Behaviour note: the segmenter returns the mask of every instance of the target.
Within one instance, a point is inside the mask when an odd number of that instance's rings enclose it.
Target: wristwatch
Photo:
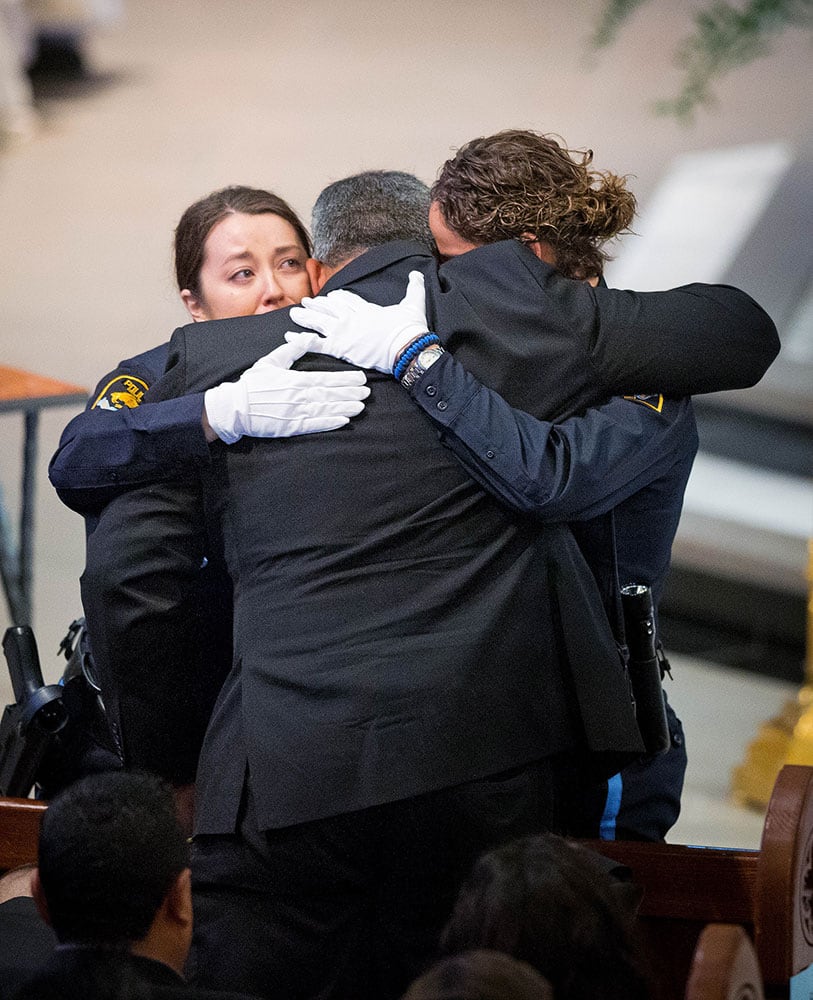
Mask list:
[[[439,344],[434,344],[422,350],[410,363],[399,380],[404,388],[410,388],[445,352],[444,348]]]

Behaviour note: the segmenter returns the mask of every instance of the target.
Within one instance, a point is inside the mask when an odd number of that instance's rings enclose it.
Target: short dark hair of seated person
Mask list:
[[[32,875],[32,891],[43,918],[54,928],[59,944],[47,964],[29,980],[16,996],[36,1000],[99,1000],[135,996],[143,999],[199,995],[180,979],[192,936],[192,905],[187,843],[178,823],[171,788],[157,777],[147,774],[113,772],[85,777],[55,796],[44,814],[40,833],[38,870]]]
[[[527,963],[503,953],[482,949],[462,953],[442,959],[431,967],[413,983],[404,995],[403,1000],[554,1000],[550,984],[540,973]]]
[[[178,824],[171,790],[162,780],[147,774],[115,772],[85,777],[54,798],[44,814],[40,834],[38,868],[33,880],[34,897],[47,908],[47,918],[61,944],[65,942],[108,946],[128,946],[145,938],[166,895],[188,866],[188,846]]]
[[[481,856],[463,885],[441,939],[441,954],[450,955],[473,949],[491,949],[507,953],[532,965],[550,982],[556,1000],[647,1000],[651,988],[634,929],[634,903],[595,853],[551,833],[519,838]]]
[[[0,1000],[10,995],[46,961],[52,953],[56,940],[52,930],[44,922],[37,911],[31,892],[31,878],[35,865],[27,864],[11,870],[0,876]]]

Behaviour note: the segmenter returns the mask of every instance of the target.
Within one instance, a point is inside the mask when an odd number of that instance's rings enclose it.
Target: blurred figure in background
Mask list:
[[[0,150],[27,142],[36,135],[40,121],[35,101],[38,93],[62,92],[66,84],[97,79],[90,66],[87,52],[88,42],[94,32],[119,21],[123,13],[123,0],[0,0]]]
[[[119,21],[123,14],[123,0],[24,0],[34,34],[35,50],[28,70],[32,78],[59,81],[82,80],[92,76],[87,53],[88,40],[95,31]]]
[[[34,105],[32,88],[26,70],[33,53],[32,26],[23,0],[0,0],[0,150],[25,142],[34,136],[37,130],[38,118]]]

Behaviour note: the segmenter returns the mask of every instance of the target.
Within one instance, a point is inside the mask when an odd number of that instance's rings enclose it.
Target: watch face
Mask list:
[[[425,349],[419,353],[417,360],[420,366],[424,368],[431,366],[438,358],[441,352],[435,345]]]

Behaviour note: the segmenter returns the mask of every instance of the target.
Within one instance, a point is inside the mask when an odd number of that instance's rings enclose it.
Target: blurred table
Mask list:
[[[79,386],[9,367],[0,366],[0,413],[20,411],[24,418],[24,430],[19,518],[19,530],[16,542],[0,484],[0,572],[13,625],[30,625],[31,621],[35,475],[39,414],[42,409],[53,406],[86,403],[87,391]]]

